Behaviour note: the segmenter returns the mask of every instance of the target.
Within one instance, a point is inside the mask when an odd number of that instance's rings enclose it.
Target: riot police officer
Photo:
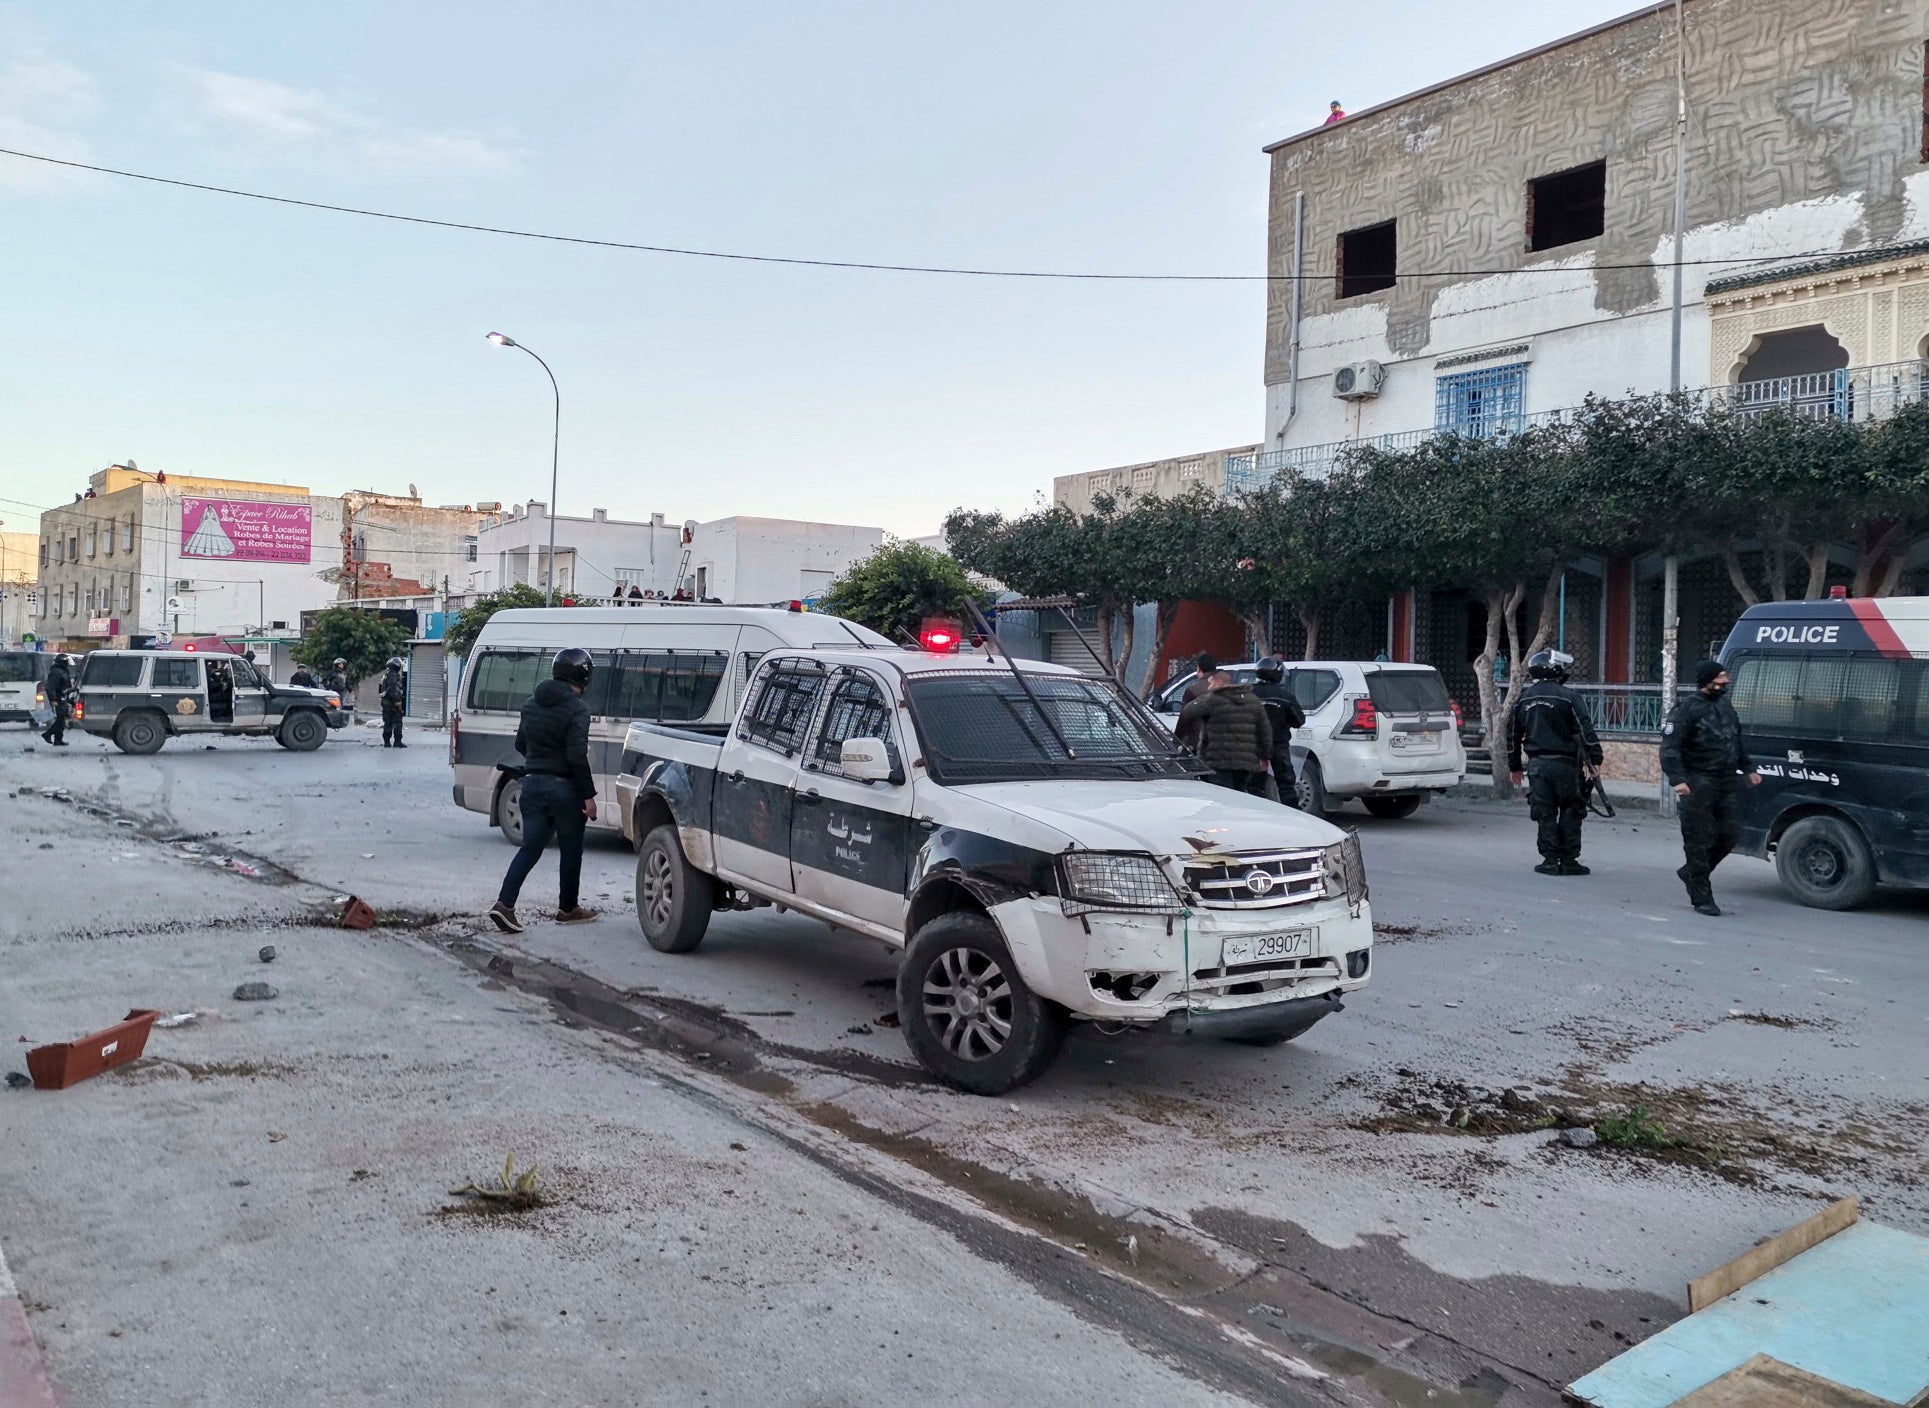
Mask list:
[[[67,747],[64,734],[72,714],[73,700],[77,697],[70,654],[62,652],[57,654],[48,671],[44,686],[46,698],[52,711],[52,718],[47,728],[42,733],[43,740],[53,747]]]
[[[1520,694],[1509,716],[1508,742],[1510,778],[1517,784],[1527,778],[1531,814],[1538,826],[1538,846],[1543,861],[1534,870],[1544,875],[1575,876],[1592,873],[1579,861],[1589,782],[1588,771],[1600,767],[1604,752],[1576,694],[1565,685],[1573,657],[1560,650],[1543,649],[1530,657],[1527,668],[1531,683]]]
[[[1712,870],[1731,852],[1740,834],[1739,780],[1745,775],[1750,786],[1759,785],[1761,778],[1748,755],[1738,715],[1726,696],[1731,677],[1719,661],[1706,660],[1695,667],[1696,694],[1675,706],[1664,724],[1660,749],[1661,768],[1675,793],[1686,862],[1676,873],[1686,886],[1691,906],[1699,913],[1713,917],[1723,913],[1712,896]]]
[[[1288,807],[1298,807],[1298,799],[1290,748],[1291,730],[1304,726],[1305,714],[1286,679],[1284,663],[1277,656],[1266,656],[1256,666],[1257,680],[1252,693],[1264,704],[1272,730],[1272,768],[1269,778],[1268,794]]]
[[[349,707],[351,702],[349,696],[349,681],[347,673],[347,662],[345,658],[337,657],[333,660],[331,670],[324,676],[323,685],[328,690],[337,694],[344,708]]]
[[[407,684],[403,669],[403,661],[398,657],[391,657],[386,663],[384,676],[378,688],[383,728],[383,746],[400,748],[408,746],[402,740],[403,721],[407,695]]]

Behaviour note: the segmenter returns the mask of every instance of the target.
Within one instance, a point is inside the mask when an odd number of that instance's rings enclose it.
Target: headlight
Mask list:
[[[1362,851],[1357,835],[1350,832],[1342,842],[1325,848],[1323,854],[1325,893],[1328,898],[1346,898],[1349,903],[1357,905],[1369,896]]]
[[[1184,907],[1163,870],[1152,856],[1144,854],[1076,851],[1061,856],[1063,906],[1067,914],[1079,914],[1099,910],[1181,913]]]
[[[327,702],[330,708],[340,709],[340,700],[338,696],[332,694],[327,697]]]

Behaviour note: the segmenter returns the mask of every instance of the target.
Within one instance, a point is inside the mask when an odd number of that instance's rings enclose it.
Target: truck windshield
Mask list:
[[[1098,680],[1027,672],[1024,685],[1007,672],[925,672],[905,682],[929,769],[941,784],[1063,777],[1190,777],[1197,771],[1164,737],[1150,728],[1116,689]],[[1072,747],[1069,755],[1060,737]]]

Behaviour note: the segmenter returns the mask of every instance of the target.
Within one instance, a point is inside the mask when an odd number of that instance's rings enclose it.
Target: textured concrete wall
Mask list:
[[[1551,276],[1510,275],[1511,285],[1472,297],[1466,276],[1402,282],[1393,290],[1339,302],[1330,277],[1308,280],[1303,314],[1332,324],[1322,338],[1381,342],[1394,358],[1447,350],[1432,328],[1443,308],[1495,298],[1533,304],[1555,294],[1572,315],[1616,318],[1664,301],[1673,195],[1674,47],[1672,18],[1650,14],[1454,85],[1288,142],[1272,153],[1269,259],[1273,273],[1290,273],[1294,192],[1307,193],[1306,268],[1330,275],[1338,233],[1395,218],[1401,270],[1509,271],[1552,263],[1570,271]],[[1889,241],[1905,233],[1910,217],[1906,178],[1920,173],[1923,43],[1929,17],[1922,0],[1689,0],[1687,52],[1690,113],[1689,224],[1696,232],[1747,223],[1792,254],[1824,235],[1836,249]],[[1529,179],[1606,158],[1606,233],[1541,255],[1527,252],[1525,187]],[[1286,379],[1289,285],[1278,281],[1269,294],[1266,381]],[[1809,202],[1847,196],[1850,208],[1838,220],[1786,222],[1779,237],[1756,217]],[[1688,256],[1741,252],[1691,239]],[[1690,297],[1716,270],[1691,270]]]
[[[1093,497],[1100,494],[1130,494],[1140,497],[1175,497],[1200,486],[1216,494],[1224,487],[1226,458],[1232,455],[1249,455],[1263,447],[1248,445],[1239,447],[1054,478],[1053,501],[1081,514],[1091,511]]]

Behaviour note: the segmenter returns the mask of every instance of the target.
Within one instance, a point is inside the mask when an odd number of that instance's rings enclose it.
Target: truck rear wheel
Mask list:
[[[1389,820],[1405,819],[1418,811],[1423,799],[1418,795],[1382,797],[1370,796],[1363,799],[1367,811],[1377,818]]]
[[[1032,1082],[1056,1060],[1067,1028],[1064,1012],[1027,988],[995,923],[985,914],[953,911],[933,919],[915,934],[903,957],[897,980],[898,1013],[907,1041],[922,1065],[945,1084],[976,1094],[997,1095]]]
[[[280,745],[292,751],[312,751],[320,747],[327,734],[326,723],[320,714],[310,709],[300,709],[288,714],[281,724],[276,736]]]
[[[647,941],[659,952],[678,954],[694,951],[704,938],[716,901],[716,886],[713,878],[695,869],[684,854],[675,826],[667,823],[650,830],[638,852],[635,893],[638,920]]]
[[[1317,758],[1309,753],[1302,764],[1296,783],[1300,810],[1312,816],[1323,818],[1333,809],[1333,803],[1324,785],[1323,772]]]
[[[160,714],[149,711],[124,713],[116,724],[112,737],[116,746],[126,753],[142,755],[158,752],[166,741],[167,727]]]
[[[497,800],[497,824],[505,838],[514,846],[520,847],[523,839],[521,806],[520,802],[521,778],[512,777],[503,784]]]
[[[1873,894],[1877,881],[1876,865],[1866,841],[1856,827],[1839,817],[1820,815],[1796,820],[1781,837],[1776,850],[1776,868],[1783,888],[1805,906],[1844,911],[1862,906]]]

